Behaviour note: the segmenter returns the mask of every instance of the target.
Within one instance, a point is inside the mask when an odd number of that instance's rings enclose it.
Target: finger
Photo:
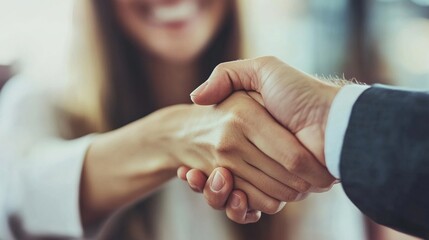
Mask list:
[[[285,205],[285,203],[273,198],[269,196],[246,181],[239,177],[235,176],[234,179],[235,185],[235,189],[240,190],[247,194],[248,198],[248,209],[254,209],[259,210],[267,214],[274,214],[280,211]]]
[[[249,165],[245,167],[241,167],[240,169],[231,169],[234,175],[246,180],[255,187],[263,191],[267,195],[277,200],[282,201],[289,202],[294,201],[298,198],[300,193],[294,189],[284,184],[269,176],[260,170],[249,164]],[[264,159],[258,159],[262,161]],[[271,159],[268,160],[271,161]]]
[[[249,164],[252,160],[243,159],[242,155],[252,151],[252,149],[256,149],[252,152],[258,151],[253,144],[247,141],[248,140],[244,138],[240,147],[241,149],[232,155],[229,154],[225,155],[219,154],[219,157],[221,166],[228,168],[234,176],[237,176],[245,180],[262,191],[267,195],[279,201],[294,201],[298,196],[299,192],[285,184],[278,181],[269,175],[273,174],[269,171],[264,172],[255,167],[251,164]],[[263,154],[258,154],[254,156],[247,156],[255,162],[260,161],[263,165],[267,162],[272,162],[274,161],[268,158],[263,158]],[[256,157],[262,157],[260,158],[254,158]],[[304,190],[308,190],[308,188]]]
[[[200,170],[196,169],[192,169],[187,172],[186,177],[188,184],[193,191],[201,193],[207,180],[207,179],[206,175]]]
[[[208,105],[217,103],[221,101],[231,94],[232,91],[241,89],[258,91],[260,85],[258,77],[257,79],[256,69],[253,60],[237,60],[239,61],[228,62],[220,64],[213,71],[208,80],[191,93],[191,98],[194,103],[202,105]]]
[[[204,195],[209,205],[215,209],[224,209],[225,205],[230,194],[233,188],[234,182],[233,176],[228,169],[220,167],[214,170],[207,181],[204,188]]]
[[[320,164],[316,159],[296,138],[293,134],[273,120],[271,116],[264,110],[266,114],[258,114],[258,118],[253,120],[243,132],[250,142],[252,142],[257,148],[261,150],[272,159],[276,160],[281,165],[289,172],[299,177],[314,186],[321,188],[327,188],[332,185],[333,181],[335,180],[325,167]]]
[[[256,210],[249,210],[248,208],[247,197],[245,193],[239,190],[234,190],[231,194],[228,200],[226,207],[226,213],[228,218],[233,221],[242,224],[252,223],[256,222],[260,219],[261,215],[261,212]]]
[[[187,180],[186,177],[187,172],[191,169],[190,168],[185,166],[182,166],[177,169],[177,174],[178,178],[185,181]]]
[[[254,223],[258,222],[261,217],[261,211],[253,210],[249,210],[246,214],[246,223]]]
[[[243,152],[242,158],[246,160],[249,164],[253,166],[262,172],[270,175],[270,177],[274,179],[280,183],[289,187],[298,192],[302,193],[307,192],[312,189],[312,185],[308,182],[297,176],[291,173],[279,163],[268,156],[255,147],[249,148],[244,151]],[[286,201],[292,201],[290,200],[283,200]]]

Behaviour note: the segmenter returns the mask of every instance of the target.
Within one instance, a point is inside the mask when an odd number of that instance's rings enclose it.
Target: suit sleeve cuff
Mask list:
[[[345,134],[354,104],[358,98],[370,86],[360,85],[345,85],[338,93],[334,99],[329,112],[325,135],[325,154],[326,164],[329,171],[335,178],[340,179],[340,172],[339,168],[340,164],[340,157]]]

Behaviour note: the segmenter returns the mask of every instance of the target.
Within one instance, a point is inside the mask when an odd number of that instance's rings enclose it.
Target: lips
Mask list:
[[[146,1],[136,1],[135,7],[143,21],[147,21],[157,26],[172,27],[183,26],[195,19],[200,13],[207,5],[208,1],[206,0],[148,0]]]
[[[163,24],[168,24],[187,21],[197,15],[200,7],[197,1],[180,1],[173,4],[163,5],[157,5],[153,7],[150,12],[151,18],[158,23]]]

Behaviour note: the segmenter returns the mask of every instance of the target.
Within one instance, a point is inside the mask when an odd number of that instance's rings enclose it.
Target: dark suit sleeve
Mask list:
[[[353,203],[365,214],[375,221],[379,223],[409,234],[424,238],[429,239],[429,93],[415,92],[389,89],[380,87],[371,87],[362,94],[354,105],[348,127],[345,136],[341,155],[340,170],[343,187],[346,193]]]

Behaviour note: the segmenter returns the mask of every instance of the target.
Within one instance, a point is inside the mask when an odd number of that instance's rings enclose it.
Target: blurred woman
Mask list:
[[[194,195],[183,185],[176,182],[165,183],[174,177],[176,169],[183,165],[204,170],[207,174],[216,166],[221,165],[236,170],[236,187],[259,196],[248,205],[274,214],[284,205],[281,201],[294,201],[311,186],[326,187],[332,183],[332,178],[322,168],[316,169],[326,176],[324,183],[314,183],[295,177],[266,154],[268,146],[282,151],[285,144],[274,139],[286,139],[291,135],[281,128],[251,96],[243,93],[235,94],[219,106],[201,107],[189,104],[189,93],[204,80],[218,63],[237,59],[239,55],[239,32],[235,2],[226,0],[104,0],[82,1],[78,4],[76,13],[78,30],[71,71],[67,74],[68,84],[43,85],[29,84],[23,76],[7,85],[2,95],[1,112],[6,118],[1,120],[1,139],[7,141],[9,159],[16,159],[8,169],[21,169],[10,177],[16,179],[5,204],[11,212],[21,217],[23,227],[27,232],[81,237],[83,226],[89,233],[103,223],[104,227],[99,234],[100,238],[115,239],[270,239],[295,236],[294,225],[302,223],[293,217],[305,214],[301,209],[292,208],[296,214],[289,214],[288,221],[279,218],[275,223],[268,218],[256,226],[238,226],[226,220],[225,216],[208,208],[200,196]],[[310,159],[312,155],[298,145],[295,150]],[[342,238],[333,230],[325,235],[325,239]],[[250,212],[248,218],[252,221],[259,220],[260,212]],[[263,129],[271,129],[269,137],[264,136]],[[300,231],[310,231],[306,222]],[[103,221],[115,211],[117,216]],[[164,190],[153,194],[162,185]],[[259,121],[251,121],[256,114]],[[265,173],[276,174],[276,179]],[[272,132],[279,135],[273,139]],[[226,156],[231,151],[236,154]]]
[[[294,176],[272,159],[272,153],[283,154],[283,144],[273,141],[272,132],[278,134],[277,138],[293,140],[293,136],[274,121],[260,104],[244,93],[237,93],[219,106],[203,107],[189,104],[189,93],[204,80],[218,63],[235,59],[239,56],[237,15],[235,2],[224,0],[110,0],[79,1],[76,11],[78,31],[71,69],[66,75],[69,84],[62,84],[60,79],[50,85],[30,84],[23,76],[10,82],[2,94],[2,116],[8,116],[1,121],[1,140],[7,143],[8,159],[13,159],[7,169],[18,169],[9,177],[11,193],[5,204],[11,215],[20,217],[24,229],[28,232],[79,237],[82,233],[82,224],[88,232],[121,207],[127,208],[107,223],[100,235],[114,239],[150,238],[167,239],[187,239],[191,238],[222,239],[235,238],[225,221],[205,206],[201,200],[197,201],[183,189],[178,191],[175,185],[168,186],[157,196],[152,193],[176,175],[176,169],[182,165],[204,170],[207,174],[215,167],[221,165],[235,170],[235,185],[244,191],[259,196],[249,201],[249,206],[267,213],[275,213],[284,206],[283,201],[298,200],[314,184]],[[328,187],[334,180],[322,166],[314,166],[324,177],[324,181],[315,183],[316,187]],[[296,142],[293,152],[311,161],[312,155]],[[247,217],[250,222],[259,220],[260,212],[251,211]],[[205,219],[200,221],[193,213]],[[255,120],[254,115],[265,118]],[[278,177],[271,177],[267,173],[274,174]]]

